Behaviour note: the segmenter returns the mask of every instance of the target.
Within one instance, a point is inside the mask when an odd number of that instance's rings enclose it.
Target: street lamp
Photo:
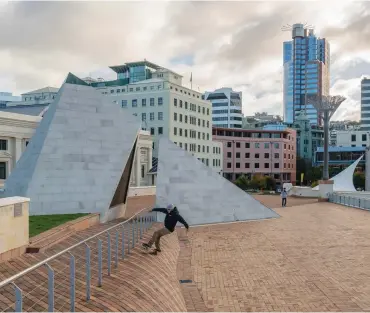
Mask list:
[[[323,180],[329,180],[329,172],[328,168],[329,154],[328,150],[329,142],[329,123],[330,119],[338,108],[342,102],[346,100],[346,98],[338,95],[334,96],[323,96],[315,94],[316,95],[308,95],[308,103],[312,103],[318,112],[318,114],[323,116],[324,130],[324,155],[323,176]]]

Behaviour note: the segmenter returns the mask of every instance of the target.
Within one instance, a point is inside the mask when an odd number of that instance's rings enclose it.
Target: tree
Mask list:
[[[264,177],[265,181],[265,185],[267,190],[275,190],[276,188],[276,182],[274,178],[273,180],[273,178],[269,176],[266,176]]]
[[[244,175],[243,175],[239,177],[235,180],[234,184],[238,186],[240,188],[244,190],[248,189],[250,186],[250,182],[246,176]]]
[[[358,188],[365,189],[365,174],[362,172],[355,172],[353,178],[353,182],[356,189]]]

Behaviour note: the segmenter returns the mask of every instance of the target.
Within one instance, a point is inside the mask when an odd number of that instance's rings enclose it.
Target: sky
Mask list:
[[[193,77],[193,88],[202,92],[228,86],[243,93],[243,113],[248,116],[261,111],[283,115],[283,71],[282,52],[283,42],[291,39],[291,33],[280,30],[284,25],[302,22],[315,26],[315,32],[319,37],[328,39],[331,46],[331,95],[341,94],[347,98],[335,114],[332,120],[360,120],[360,82],[362,76],[370,76],[370,2],[338,1],[260,1],[256,2],[208,1],[193,2],[179,1],[117,2],[0,2],[0,91],[9,91],[16,95],[47,86],[60,87],[69,71],[81,77],[91,76],[95,78],[115,79],[115,74],[108,66],[146,59],[183,75],[183,85],[190,87],[190,73]]]

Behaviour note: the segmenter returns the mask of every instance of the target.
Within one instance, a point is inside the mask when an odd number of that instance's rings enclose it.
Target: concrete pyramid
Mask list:
[[[55,100],[49,107],[27,148],[16,165],[5,185],[5,196],[22,196],[31,198],[30,209],[30,215],[81,213],[100,213],[102,221],[110,220],[123,214],[127,193],[138,133],[140,129],[140,123],[137,118],[126,112],[116,105],[112,101],[91,87],[69,84],[64,84],[60,90]]]
[[[279,217],[279,215],[227,180],[186,151],[180,148],[165,138],[161,138],[159,146],[156,194],[156,207],[164,207],[170,203],[175,204],[178,208],[181,214],[190,225],[195,225],[250,220],[262,219]],[[158,214],[159,220],[163,220],[163,215]]]

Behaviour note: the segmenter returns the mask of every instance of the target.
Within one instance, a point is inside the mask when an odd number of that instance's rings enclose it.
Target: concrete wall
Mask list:
[[[304,197],[311,197],[315,198],[319,197],[319,190],[314,190],[310,187],[306,187],[294,186],[288,191],[288,194],[291,196]]]
[[[10,259],[8,258],[18,256],[24,252],[25,248],[29,241],[29,203],[30,199],[19,197],[11,197],[0,199],[0,261]]]

